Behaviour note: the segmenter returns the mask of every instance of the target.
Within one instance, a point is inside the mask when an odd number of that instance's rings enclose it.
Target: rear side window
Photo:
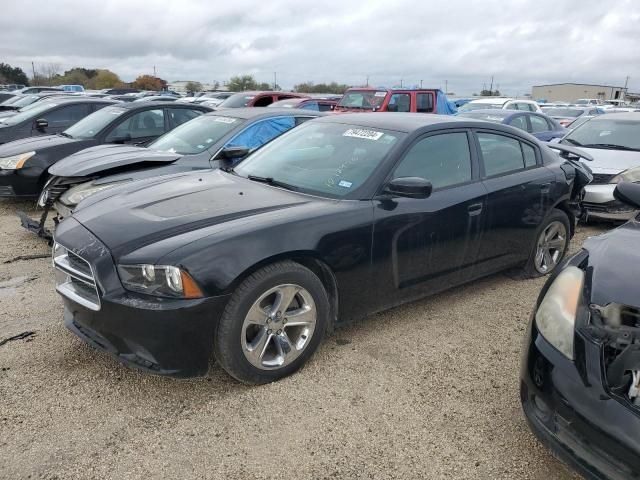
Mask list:
[[[410,112],[411,108],[411,104],[410,95],[406,93],[396,93],[391,96],[387,109],[390,112]]]
[[[169,108],[169,114],[172,120],[174,126],[177,126],[199,116],[203,113],[202,111],[190,109],[182,108]]]
[[[324,112],[328,112],[333,111],[333,110],[335,106],[334,104],[329,104],[320,102],[318,106],[319,106],[319,111]]]
[[[83,118],[89,114],[89,104],[75,104],[62,107],[48,113],[43,116],[49,123],[50,126],[70,126]]]
[[[419,113],[429,113],[433,112],[434,104],[433,99],[433,95],[429,93],[418,93],[416,96],[416,111]]]
[[[159,136],[163,134],[165,130],[164,125],[164,116],[162,108],[154,110],[148,110],[137,113],[126,119],[117,126],[108,136],[106,140],[107,142],[129,137],[133,139]]]
[[[421,177],[431,182],[434,189],[446,187],[471,181],[472,176],[470,151],[468,141],[467,134],[463,132],[457,132],[430,136],[423,139],[414,144],[395,170],[393,178],[406,177]]]
[[[304,104],[299,108],[304,109],[316,111],[319,111],[320,109],[318,102],[309,102]]]
[[[273,103],[273,99],[272,96],[268,95],[269,96],[264,96],[259,98],[254,102],[253,106],[256,107],[265,107]],[[284,98],[279,98],[281,99],[285,99],[290,97],[282,97]]]
[[[509,125],[513,126],[522,130],[527,131],[528,129],[526,119],[524,115],[519,115],[515,117],[509,122]]]
[[[477,136],[482,154],[485,172],[485,176],[489,177],[517,171],[536,164],[535,155],[535,151],[531,146],[524,144],[513,138],[497,134],[483,133],[478,133]]]
[[[532,133],[536,133],[545,132],[551,130],[550,126],[544,118],[539,117],[535,115],[531,115],[530,120],[532,128]]]

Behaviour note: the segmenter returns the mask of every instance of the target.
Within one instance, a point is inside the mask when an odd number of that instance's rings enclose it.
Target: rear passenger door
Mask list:
[[[432,182],[433,192],[428,198],[421,199],[396,196],[391,198],[383,193],[374,200],[374,256],[376,295],[383,305],[392,305],[402,299],[408,299],[445,289],[461,282],[467,275],[468,269],[475,263],[480,243],[486,191],[479,179],[475,150],[470,147],[471,134],[462,128],[424,135],[419,138],[409,147],[386,181],[402,177],[420,177]]]
[[[499,270],[527,260],[533,245],[536,229],[543,219],[550,206],[550,190],[554,177],[551,171],[543,166],[538,146],[506,133],[488,130],[475,130],[475,137],[481,163],[482,180],[488,192],[486,208],[486,226],[480,252],[479,273],[484,274]]]

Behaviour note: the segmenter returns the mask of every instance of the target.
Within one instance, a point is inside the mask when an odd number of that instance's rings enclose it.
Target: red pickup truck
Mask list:
[[[343,97],[336,107],[334,112],[360,112],[365,111],[386,112],[442,113],[447,114],[454,113],[448,111],[442,112],[438,111],[438,95],[445,95],[437,89],[390,89],[368,88],[350,88],[345,93]]]

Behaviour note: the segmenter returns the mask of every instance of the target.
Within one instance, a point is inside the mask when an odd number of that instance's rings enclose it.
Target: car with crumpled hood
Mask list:
[[[637,279],[640,268],[640,217],[634,217],[625,224],[604,234],[586,240],[581,250],[567,261],[545,284],[530,320],[522,352],[520,394],[523,410],[532,431],[559,458],[590,480],[625,480],[639,478],[640,470],[640,284]],[[615,190],[616,199],[629,204],[632,210],[640,210],[640,185],[632,183],[619,183]]]

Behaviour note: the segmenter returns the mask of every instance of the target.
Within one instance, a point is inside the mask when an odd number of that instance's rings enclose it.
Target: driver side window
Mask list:
[[[471,158],[467,134],[463,132],[455,132],[430,136],[422,139],[413,145],[397,167],[392,178],[409,177],[420,177],[430,181],[434,189],[443,188],[467,182],[472,179]]]
[[[137,113],[125,119],[110,132],[106,139],[107,142],[114,141],[125,138],[129,135],[132,140],[144,138],[161,136],[165,132],[164,123],[164,114],[162,109],[148,110]]]

